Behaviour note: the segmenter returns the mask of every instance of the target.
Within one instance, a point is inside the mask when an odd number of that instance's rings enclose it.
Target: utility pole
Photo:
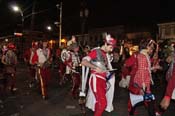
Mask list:
[[[34,22],[35,16],[35,12],[36,0],[34,0],[32,8],[32,12],[31,21],[31,31],[33,31],[34,27]]]
[[[59,10],[59,14],[60,12],[59,17],[59,24],[58,22],[59,26],[59,47],[61,47],[61,43],[62,33],[62,1],[61,3],[56,5],[56,6]]]
[[[60,30],[59,37],[59,41],[60,41],[59,45],[61,48],[61,43],[62,31],[62,1],[60,4],[60,21],[59,32]]]
[[[87,7],[87,2],[86,4],[85,0],[82,0],[80,6],[81,7],[80,12],[81,26],[81,32],[83,41],[83,45],[87,44],[86,43],[85,36],[84,36],[86,32],[86,25],[89,13],[89,11]]]

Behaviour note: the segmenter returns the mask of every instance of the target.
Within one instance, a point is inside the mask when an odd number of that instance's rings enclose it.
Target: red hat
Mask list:
[[[7,48],[13,50],[11,49],[16,49],[16,47],[13,43],[9,43],[7,46]]]
[[[116,38],[115,40],[112,36],[111,38],[111,35],[107,34],[105,40],[106,43],[113,46],[114,47],[116,47],[116,42],[117,44]]]
[[[38,47],[38,42],[32,42],[32,48],[34,48]]]

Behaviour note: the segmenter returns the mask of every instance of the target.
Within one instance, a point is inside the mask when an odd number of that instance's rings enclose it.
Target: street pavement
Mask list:
[[[59,83],[59,76],[57,72],[57,69],[52,69],[52,77],[48,90],[49,99],[44,101],[38,91],[34,88],[30,88],[28,84],[29,82],[29,72],[26,66],[22,63],[20,63],[17,68],[17,83],[16,87],[18,88],[15,94],[13,94],[8,93],[8,95],[5,99],[0,102],[0,116],[81,116],[81,112],[80,107],[78,103],[78,99],[76,99],[72,98],[70,94],[71,86],[71,82],[67,82],[64,86],[59,86],[58,81]],[[114,103],[114,109],[115,110],[110,113],[106,112],[104,112],[103,116],[128,116],[127,108],[128,92],[126,89],[118,87],[119,78],[116,78],[116,84],[114,100],[113,105]],[[157,99],[157,103],[158,105],[160,101],[164,90],[164,86],[160,86],[153,89],[153,93],[155,93]],[[171,102],[170,106],[163,116],[174,116],[175,114],[175,107],[174,102]],[[138,114],[134,116],[148,116],[148,115],[144,106],[140,106],[136,108]],[[87,113],[87,116],[93,116],[93,112],[90,110],[86,109]]]

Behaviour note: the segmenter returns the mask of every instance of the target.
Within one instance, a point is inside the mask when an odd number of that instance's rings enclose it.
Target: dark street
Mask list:
[[[43,100],[37,89],[31,88],[29,88],[28,83],[29,73],[26,66],[21,63],[21,64],[18,65],[17,72],[17,83],[16,87],[18,88],[15,94],[13,95],[9,93],[8,92],[8,96],[0,105],[0,116],[81,116],[81,113],[79,105],[77,99],[73,99],[70,93],[71,87],[71,82],[67,82],[65,85],[61,86],[58,85],[58,74],[56,69],[52,69],[52,81],[51,81],[48,89],[49,99],[47,100]],[[127,109],[127,105],[128,93],[126,89],[120,88],[118,87],[118,83],[119,79],[116,79],[116,84],[115,95],[113,105],[114,103],[114,111],[110,113],[105,112],[103,116],[127,116],[128,114]],[[162,87],[156,87],[153,92],[155,93],[157,99],[157,103],[159,103],[163,89]],[[165,113],[163,116],[171,116],[174,112],[175,114],[175,107],[173,102],[172,102],[169,108]],[[146,111],[144,107],[142,106],[136,108],[138,113],[136,116],[148,116]],[[93,112],[87,109],[87,116],[93,116]]]

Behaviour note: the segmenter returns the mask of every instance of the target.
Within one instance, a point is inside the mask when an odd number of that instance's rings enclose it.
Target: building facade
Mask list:
[[[104,34],[107,33],[111,34],[112,35],[116,38],[119,39],[124,33],[124,26],[120,26],[122,25],[118,26],[110,27],[100,28],[96,28],[88,31],[88,34],[80,35],[76,35],[77,38],[80,44],[80,45],[84,46],[85,45],[91,45],[89,46],[94,47],[99,46],[100,42],[104,39]]]
[[[175,22],[167,22],[169,23],[164,23],[158,24],[158,30],[159,28],[158,37],[159,41],[163,41],[167,39],[171,39],[171,41],[175,42]]]

